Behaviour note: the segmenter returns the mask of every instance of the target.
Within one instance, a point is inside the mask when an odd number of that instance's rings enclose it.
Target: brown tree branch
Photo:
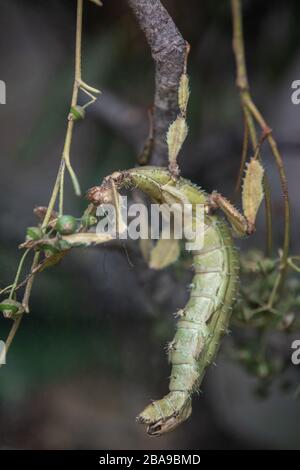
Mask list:
[[[166,136],[169,125],[174,121],[178,113],[178,89],[180,77],[183,71],[186,55],[186,44],[180,33],[166,9],[162,5],[160,0],[127,0],[134,13],[145,36],[150,47],[152,56],[155,63],[155,85],[154,116],[153,123],[154,137],[153,150],[151,158],[151,164],[167,166],[168,160],[167,153]]]

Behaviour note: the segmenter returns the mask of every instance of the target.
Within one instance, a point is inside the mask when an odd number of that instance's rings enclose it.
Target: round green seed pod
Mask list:
[[[97,218],[95,216],[90,214],[85,214],[87,215],[83,215],[81,219],[81,222],[84,227],[91,227],[97,224]]]
[[[70,110],[70,118],[73,120],[83,120],[85,117],[85,110],[82,106],[76,105],[74,106],[72,106]]]
[[[18,302],[12,299],[7,299],[3,300],[0,304],[0,310],[5,318],[9,318],[13,320],[15,320],[19,318],[19,316],[23,314],[24,310],[23,305]]]
[[[38,240],[42,238],[43,238],[43,233],[40,227],[28,227],[26,231],[26,239],[27,241],[32,240]]]
[[[76,229],[77,224],[76,220],[73,216],[69,215],[62,215],[57,219],[56,226],[56,230],[62,235],[68,235],[74,233]]]

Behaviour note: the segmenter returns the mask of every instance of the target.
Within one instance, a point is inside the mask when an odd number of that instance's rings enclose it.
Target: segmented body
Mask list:
[[[190,297],[185,307],[178,312],[177,330],[174,338],[169,347],[169,357],[172,367],[169,388],[170,392],[162,399],[151,403],[138,417],[138,421],[148,425],[148,433],[152,435],[160,435],[173,429],[190,416],[192,409],[191,396],[199,387],[207,366],[213,361],[219,347],[221,335],[227,330],[233,303],[236,295],[238,276],[238,258],[233,243],[230,230],[226,222],[217,215],[205,215],[204,238],[204,245],[201,250],[193,252],[193,265],[195,273],[191,285]],[[121,173],[117,173],[111,176],[118,188],[131,186],[141,190],[158,203],[167,203],[187,201],[193,205],[200,204],[209,205],[209,198],[207,194],[187,180],[180,178],[174,181],[166,169],[154,167],[142,167]]]

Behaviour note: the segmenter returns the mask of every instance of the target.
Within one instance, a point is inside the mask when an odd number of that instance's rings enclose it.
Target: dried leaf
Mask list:
[[[184,117],[178,116],[174,122],[170,126],[167,135],[167,142],[168,146],[169,160],[170,164],[176,163],[177,157],[184,142],[187,136],[188,132],[188,128]]]
[[[180,254],[180,249],[179,240],[171,239],[160,239],[156,244],[151,253],[150,258],[149,264],[150,268],[154,269],[159,270],[163,269],[173,263],[177,260]]]
[[[189,80],[188,75],[184,73],[184,74],[181,75],[178,92],[178,102],[181,113],[186,114],[187,107],[190,93],[189,88]]]
[[[67,252],[67,250],[56,253],[48,257],[37,267],[36,272],[41,272],[48,268],[49,267],[51,267],[59,263],[66,254]]]
[[[35,216],[36,216],[42,221],[43,221],[46,215],[47,211],[48,208],[44,206],[37,206],[39,207],[35,207],[33,211]],[[58,215],[58,213],[57,212],[53,210],[51,213],[50,218],[50,220],[57,219]]]
[[[256,216],[261,203],[263,198],[263,180],[264,170],[262,166],[258,160],[252,158],[247,166],[243,185],[242,198],[243,207],[244,213],[247,219],[251,224],[255,223]]]
[[[62,241],[63,239],[67,243],[69,247],[78,246],[84,246],[95,245],[103,243],[110,241],[114,239],[110,234],[99,233],[99,234],[95,233],[91,233],[87,232],[89,233],[76,233],[71,235],[65,236],[62,237]]]

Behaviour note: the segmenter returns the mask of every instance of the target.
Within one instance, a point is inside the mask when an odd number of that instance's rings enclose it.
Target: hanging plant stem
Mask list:
[[[46,213],[41,226],[43,231],[48,225],[59,195],[59,215],[63,215],[64,183],[65,169],[67,169],[72,181],[75,193],[78,197],[81,193],[79,183],[70,161],[70,151],[72,142],[74,126],[76,119],[71,110],[79,106],[77,105],[79,90],[84,91],[91,99],[85,106],[85,108],[96,101],[94,94],[100,94],[99,90],[89,85],[82,80],[82,67],[81,63],[82,47],[82,34],[83,12],[83,0],[77,0],[76,31],[75,58],[75,64],[74,81],[71,102],[70,112],[68,116],[68,121],[64,145],[61,159],[56,179],[49,202]],[[28,277],[22,302],[25,313],[29,313],[29,302],[37,266],[39,265],[40,253],[34,254],[30,273],[34,273]],[[20,315],[14,322],[6,340],[6,353],[7,353],[24,315]],[[11,287],[10,296],[12,296],[17,286],[25,258],[30,250],[26,250],[20,261],[14,283]]]
[[[269,302],[271,307],[274,300],[276,292],[283,282],[287,271],[290,240],[290,207],[286,175],[282,158],[275,139],[274,138],[271,129],[258,109],[251,97],[246,67],[242,20],[241,0],[231,0],[233,28],[233,47],[236,63],[237,77],[236,82],[240,95],[241,104],[248,128],[254,151],[258,144],[256,124],[260,127],[264,138],[268,141],[279,175],[284,202],[284,236],[280,270],[278,275],[280,279],[275,283],[274,290],[270,297]],[[267,254],[270,255],[272,247],[272,226],[271,203],[269,184],[265,175],[264,178],[264,187],[266,206],[267,246]]]

